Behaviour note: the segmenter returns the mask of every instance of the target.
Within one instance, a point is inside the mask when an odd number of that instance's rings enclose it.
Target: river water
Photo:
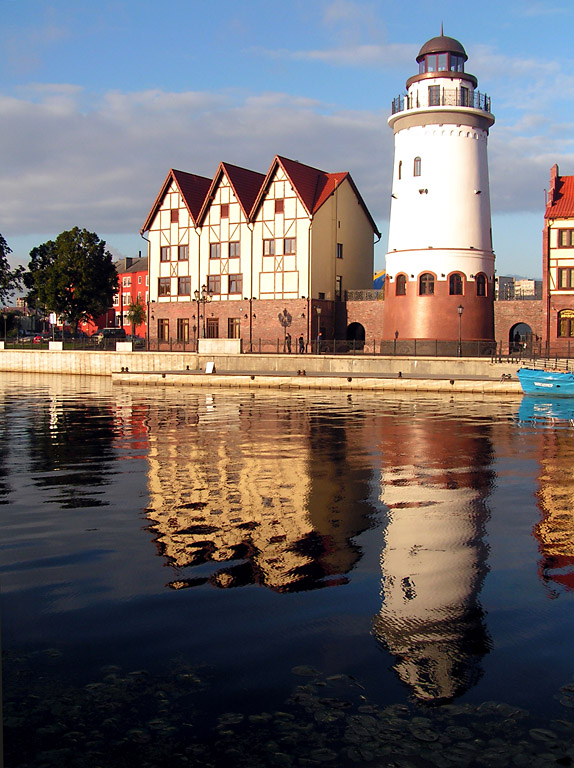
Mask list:
[[[5,766],[274,766],[353,765],[413,767],[440,766],[570,765],[574,759],[574,655],[574,406],[531,399],[353,393],[169,389],[113,387],[106,378],[17,375],[0,373],[0,566]]]

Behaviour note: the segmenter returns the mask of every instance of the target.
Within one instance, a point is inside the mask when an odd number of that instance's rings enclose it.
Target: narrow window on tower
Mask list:
[[[469,106],[469,90],[467,87],[461,86],[460,95],[460,106],[466,107]]]
[[[440,85],[433,85],[428,87],[428,106],[440,106]]]
[[[462,277],[459,273],[455,273],[450,276],[449,281],[449,295],[463,295],[463,282]]]
[[[414,162],[414,176],[416,177],[421,176],[421,158],[419,157],[415,157]]]
[[[407,279],[403,273],[397,276],[395,284],[395,296],[402,296],[406,295],[406,291]]]
[[[486,276],[483,274],[478,274],[475,279],[476,285],[476,295],[479,296],[485,297],[487,292],[486,289],[487,289]]]
[[[430,273],[423,273],[419,279],[419,295],[434,295],[434,276]]]
[[[398,179],[401,180],[402,176],[402,159],[398,164]]]

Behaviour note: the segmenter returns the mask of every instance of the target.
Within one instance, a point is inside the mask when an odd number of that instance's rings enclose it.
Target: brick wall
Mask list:
[[[544,341],[544,328],[543,305],[542,300],[512,300],[508,301],[494,301],[495,330],[495,340],[502,343],[502,348],[504,353],[508,351],[511,331],[516,324],[523,323],[527,324],[532,330],[533,335],[540,341]]]

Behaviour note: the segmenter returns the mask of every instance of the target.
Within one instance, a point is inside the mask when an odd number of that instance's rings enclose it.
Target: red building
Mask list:
[[[148,257],[141,257],[136,258],[127,257],[116,263],[118,275],[118,293],[114,296],[115,326],[123,327],[127,334],[134,334],[142,337],[146,335],[147,322],[145,321],[134,328],[130,323],[128,317],[128,311],[131,304],[139,303],[145,308],[145,315],[147,319],[148,287]]]

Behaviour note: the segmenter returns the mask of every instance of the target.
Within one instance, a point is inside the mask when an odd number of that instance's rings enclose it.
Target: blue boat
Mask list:
[[[548,397],[574,397],[574,372],[551,371],[528,368],[520,368],[517,373],[524,394]]]

